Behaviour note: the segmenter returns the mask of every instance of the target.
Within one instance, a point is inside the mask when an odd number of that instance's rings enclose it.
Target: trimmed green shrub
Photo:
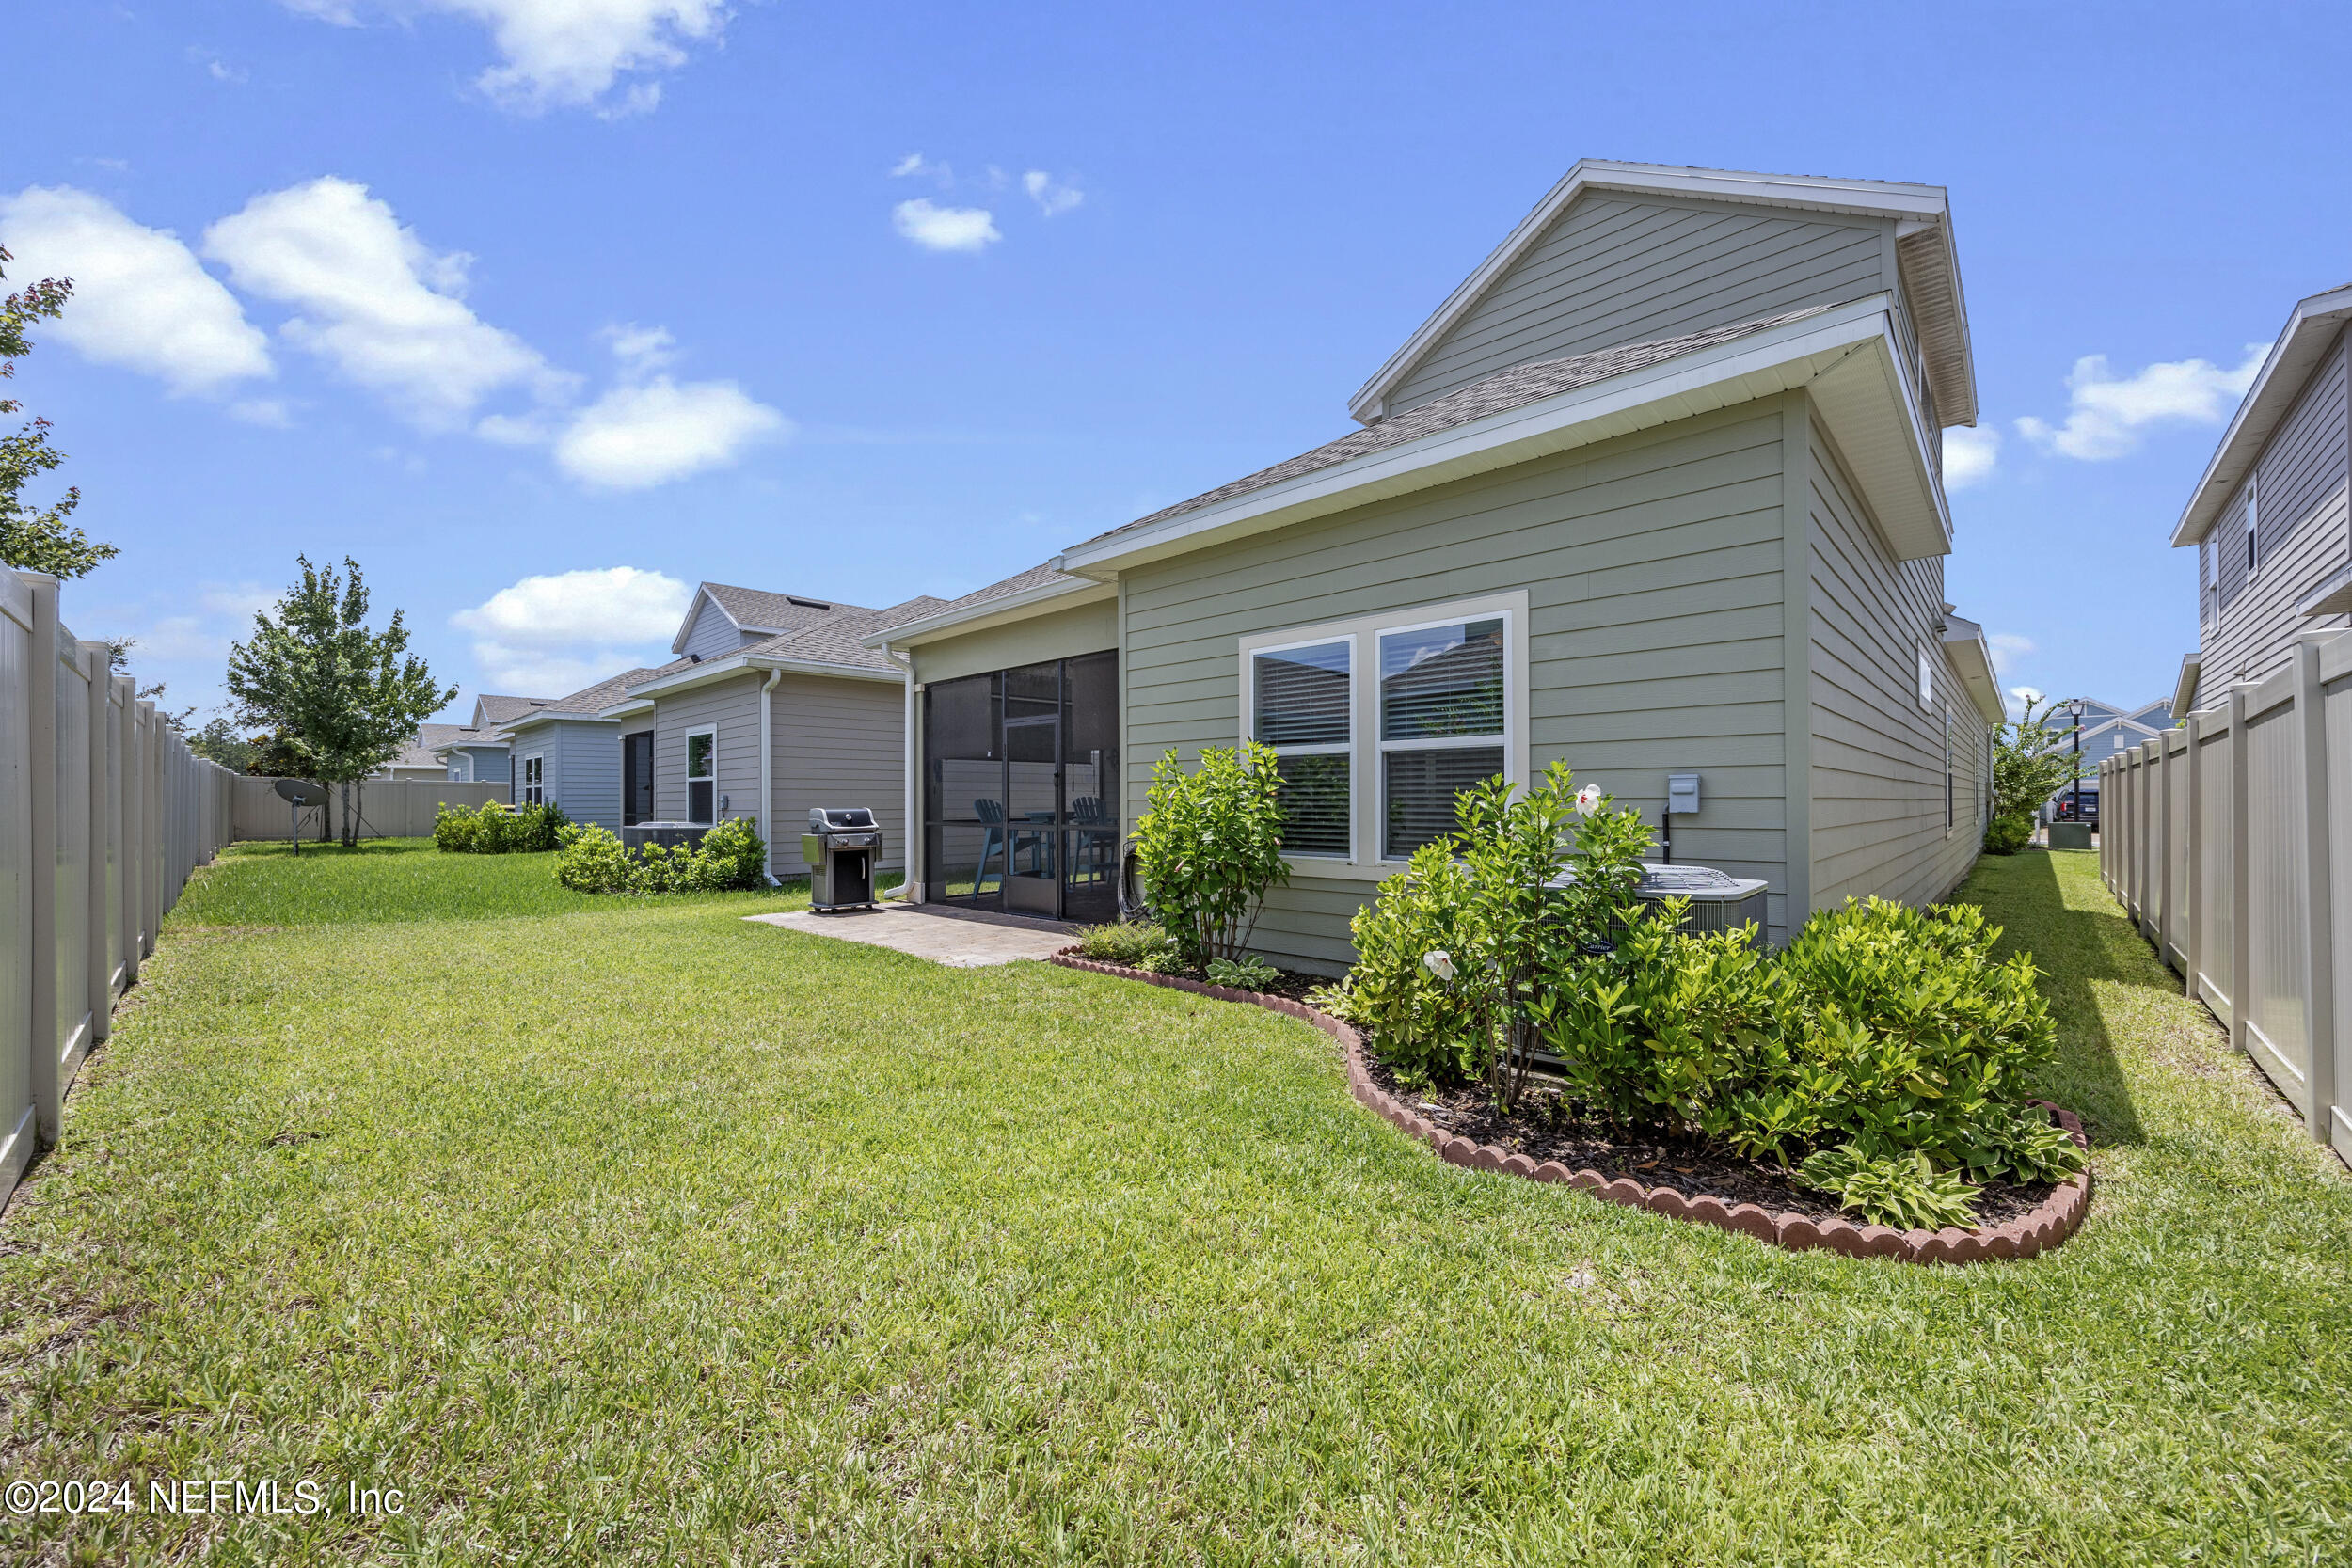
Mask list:
[[[1137,818],[1133,844],[1150,909],[1188,965],[1243,957],[1266,890],[1288,881],[1290,869],[1282,857],[1279,775],[1274,751],[1251,741],[1236,749],[1204,748],[1197,770],[1187,775],[1172,748],[1155,764],[1144,811]]]
[[[1985,852],[1999,855],[2010,855],[2021,851],[2030,844],[2035,827],[2035,819],[2030,814],[2014,814],[1995,817],[1988,826],[1982,842]]]
[[[707,832],[698,847],[644,845],[632,851],[608,830],[596,826],[575,829],[566,838],[553,868],[556,879],[565,887],[587,893],[627,893],[643,895],[672,892],[737,890],[759,887],[764,880],[765,846],[748,818],[730,818]]]
[[[491,800],[473,812],[443,803],[437,809],[434,837],[437,849],[449,852],[478,853],[541,852],[560,847],[564,832],[573,826],[560,806],[550,802],[512,807]]]
[[[717,824],[705,834],[695,851],[701,862],[700,875],[703,886],[724,890],[739,890],[759,887],[765,880],[766,847],[749,817],[731,817]]]
[[[1206,978],[1211,985],[1253,991],[1263,991],[1279,980],[1279,972],[1276,966],[1253,956],[1246,956],[1240,959],[1213,958],[1206,967]]]
[[[580,828],[559,852],[553,873],[560,885],[580,892],[596,894],[628,892],[635,859],[611,831],[596,824]]]
[[[1076,944],[1083,956],[1092,960],[1138,968],[1144,960],[1172,950],[1173,944],[1164,929],[1152,923],[1121,921],[1084,927],[1076,933]]]

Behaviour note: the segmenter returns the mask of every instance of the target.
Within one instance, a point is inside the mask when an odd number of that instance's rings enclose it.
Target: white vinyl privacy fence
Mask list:
[[[427,780],[371,780],[355,786],[353,796],[360,838],[431,836],[442,803],[473,811],[491,801],[507,801],[511,789],[507,783],[450,783]],[[230,841],[285,839],[294,834],[309,840],[330,836],[338,827],[343,808],[341,785],[332,787],[330,807],[293,808],[278,791],[273,778],[231,776]]]
[[[38,1148],[56,1141],[65,1090],[90,1047],[109,1035],[113,1002],[137,976],[141,958],[153,950],[158,926],[191,873],[228,841],[230,772],[195,756],[126,677],[112,674],[105,643],[79,641],[60,624],[57,579],[0,567],[0,1200],[11,1191]]]
[[[2163,956],[2305,1117],[2313,1136],[2352,1158],[2352,633],[2306,635],[2289,666],[2263,681],[2230,686],[2225,705],[2190,714],[2181,726],[2100,766],[2101,864],[2104,880]]]

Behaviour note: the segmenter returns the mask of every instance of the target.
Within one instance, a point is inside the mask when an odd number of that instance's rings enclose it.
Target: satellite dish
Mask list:
[[[275,792],[289,802],[290,819],[290,846],[293,853],[298,858],[300,840],[298,816],[299,809],[308,806],[326,806],[329,797],[323,786],[298,779],[281,778],[274,782]]]

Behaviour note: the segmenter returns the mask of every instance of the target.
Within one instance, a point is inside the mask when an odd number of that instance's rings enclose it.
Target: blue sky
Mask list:
[[[215,703],[225,644],[292,576],[294,556],[356,557],[444,676],[475,690],[557,692],[661,652],[684,586],[707,578],[872,604],[970,590],[1127,519],[1345,432],[1345,399],[1579,156],[1917,181],[1949,186],[1980,382],[1979,478],[1958,492],[1949,594],[1997,639],[2011,682],[2131,702],[2165,693],[2195,634],[2192,557],[2165,541],[2247,372],[2296,298],[2352,277],[2344,8],[1434,7],[804,8],[754,0],[97,0],[13,15],[10,130],[0,156],[0,241],[21,254],[10,279],[72,270],[84,296],[20,367],[15,391],[55,422],[87,527],[124,553],[68,593],[75,631],[141,637],[140,668],[182,702]]]

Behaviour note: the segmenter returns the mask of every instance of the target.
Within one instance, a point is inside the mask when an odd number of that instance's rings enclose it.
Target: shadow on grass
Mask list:
[[[315,856],[336,859],[377,858],[437,852],[433,839],[427,838],[362,839],[355,847],[346,847],[334,841],[302,840],[298,855],[287,840],[243,840],[230,847],[230,852],[240,858],[309,858]]]
[[[2071,907],[2060,876],[2060,860],[2090,852],[2028,849],[2011,857],[1984,857],[1955,897],[1979,905],[2004,932],[1995,956],[2026,950],[2042,973],[2040,986],[2059,1033],[2058,1058],[2045,1076],[2047,1096],[2081,1115],[2094,1145],[2141,1144],[2145,1135],[2097,988],[2106,985],[2146,989],[2153,1001],[2181,1002],[2182,987],[2090,872],[2088,882],[2093,907]]]

